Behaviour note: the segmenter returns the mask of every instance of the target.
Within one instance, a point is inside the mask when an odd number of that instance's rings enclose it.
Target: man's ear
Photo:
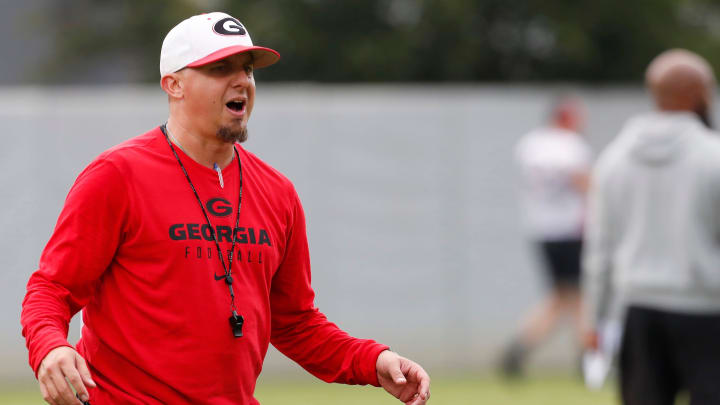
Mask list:
[[[184,94],[183,78],[179,71],[175,73],[172,73],[162,77],[161,80],[161,87],[171,98],[175,98],[179,99],[183,98]]]

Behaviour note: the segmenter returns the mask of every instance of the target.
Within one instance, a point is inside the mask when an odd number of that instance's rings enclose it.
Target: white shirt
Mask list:
[[[516,159],[520,168],[522,179],[522,190],[526,225],[531,236],[540,240],[554,240],[579,239],[582,235],[585,211],[584,195],[573,183],[574,176],[589,172],[592,162],[591,152],[586,142],[579,134],[559,128],[548,127],[534,130],[523,136],[516,146]]]

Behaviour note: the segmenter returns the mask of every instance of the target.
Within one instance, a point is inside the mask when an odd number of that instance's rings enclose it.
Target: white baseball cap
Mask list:
[[[160,59],[160,71],[161,77],[187,67],[196,67],[205,65],[238,53],[249,52],[253,53],[253,64],[255,68],[262,68],[273,64],[279,60],[280,56],[278,52],[269,48],[254,46],[247,30],[239,20],[220,11],[193,16],[181,22],[169,31],[162,44]]]

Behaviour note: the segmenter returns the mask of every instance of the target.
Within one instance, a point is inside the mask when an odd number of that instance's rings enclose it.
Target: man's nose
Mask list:
[[[247,86],[251,83],[252,79],[252,73],[248,73],[244,68],[240,68],[234,73],[233,78],[232,85],[235,87],[243,87]]]

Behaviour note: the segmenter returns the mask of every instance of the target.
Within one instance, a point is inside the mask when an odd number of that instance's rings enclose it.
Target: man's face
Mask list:
[[[188,68],[183,71],[184,85],[184,111],[197,129],[202,133],[212,133],[225,142],[241,142],[247,139],[247,124],[254,104],[255,90],[255,84],[253,76],[252,55],[248,53],[237,54],[207,65],[195,68]]]

